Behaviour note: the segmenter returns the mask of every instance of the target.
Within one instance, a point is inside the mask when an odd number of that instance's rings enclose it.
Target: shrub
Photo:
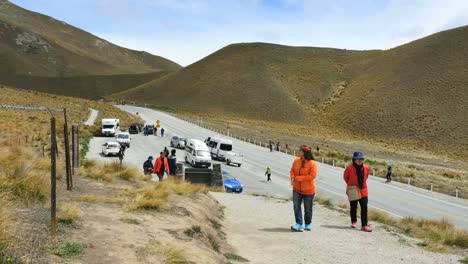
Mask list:
[[[82,246],[76,243],[71,242],[67,242],[67,243],[61,245],[57,245],[45,248],[48,251],[55,255],[62,257],[70,257],[77,256],[82,254],[83,250]]]
[[[60,209],[62,212],[57,216],[57,220],[60,224],[61,223],[71,224],[81,216],[81,211],[77,204],[66,204],[62,206],[61,205]]]

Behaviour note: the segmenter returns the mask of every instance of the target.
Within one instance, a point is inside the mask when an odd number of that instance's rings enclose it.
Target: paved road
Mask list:
[[[369,188],[369,206],[387,212],[392,215],[398,217],[408,216],[433,218],[435,219],[446,218],[460,226],[468,229],[468,201],[464,199],[458,199],[447,195],[436,193],[399,183],[386,184],[382,178],[370,177],[368,182]],[[267,149],[232,138],[234,145],[234,151],[244,153],[244,163],[241,167],[223,166],[223,169],[228,171],[242,182],[247,193],[256,193],[287,198],[291,197],[291,188],[289,184],[289,170],[294,157],[288,154],[275,152],[271,153]],[[118,106],[124,110],[133,113],[139,112],[141,117],[148,123],[154,124],[155,120],[159,120],[166,131],[166,138],[151,136],[145,137],[141,134],[133,137],[132,147],[128,150],[126,160],[140,167],[143,162],[148,155],[158,155],[164,146],[168,146],[170,137],[174,135],[179,135],[202,140],[209,136],[214,136],[219,134],[177,118],[166,113],[140,107],[130,106]],[[318,195],[329,198],[338,203],[346,203],[345,184],[342,179],[343,169],[318,162],[318,176],[316,182]],[[99,156],[95,153],[100,151],[100,144],[106,140],[98,137],[96,143],[92,141],[90,155]],[[267,166],[272,167],[272,182],[266,182],[264,174]],[[178,150],[178,161],[183,160],[183,150]]]

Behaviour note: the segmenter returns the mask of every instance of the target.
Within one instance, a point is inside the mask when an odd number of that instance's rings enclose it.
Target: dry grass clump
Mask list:
[[[150,253],[154,253],[159,255],[164,259],[165,263],[172,264],[179,264],[190,263],[184,251],[182,250],[169,245],[164,245],[160,242],[158,241],[152,241],[148,249],[146,250]]]
[[[167,210],[168,208],[167,202],[169,197],[172,195],[190,195],[204,191],[208,191],[208,188],[202,185],[198,185],[190,183],[174,177],[170,177],[160,182],[155,183],[138,191],[135,196],[134,201],[129,205],[127,207],[128,210],[144,209]]]
[[[89,202],[95,202],[114,203],[123,203],[124,201],[124,199],[120,198],[112,198],[101,196],[97,196],[86,194],[79,198],[80,201]]]
[[[109,182],[113,182],[116,177],[129,181],[132,180],[144,178],[143,174],[136,168],[128,167],[124,164],[122,165],[118,162],[104,163],[93,160],[86,160],[85,165],[80,170],[80,175],[94,179],[101,180]]]
[[[10,239],[13,233],[14,223],[13,217],[11,211],[11,207],[4,200],[0,200],[0,250],[0,254],[8,245],[9,239]]]
[[[65,204],[59,207],[61,212],[57,215],[57,221],[61,223],[63,223],[70,224],[77,220],[81,215],[81,211],[78,205],[76,204]]]

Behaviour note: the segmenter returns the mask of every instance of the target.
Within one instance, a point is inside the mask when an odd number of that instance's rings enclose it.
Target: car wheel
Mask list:
[[[171,147],[173,147],[173,143],[171,141],[170,146]]]
[[[227,158],[226,163],[228,165],[230,165],[230,162]]]
[[[195,167],[195,163],[192,159],[192,167]]]
[[[238,164],[238,167],[241,167],[241,164]]]

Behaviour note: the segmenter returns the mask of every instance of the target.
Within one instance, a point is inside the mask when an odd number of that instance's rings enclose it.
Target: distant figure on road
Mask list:
[[[164,152],[160,152],[160,157],[157,158],[154,166],[153,173],[156,173],[159,179],[159,181],[162,181],[165,173],[169,174],[169,167],[167,159],[164,155]]]
[[[280,151],[280,142],[278,141],[277,143],[276,150],[279,151]]]
[[[269,140],[269,144],[270,152],[273,152],[273,144],[271,140]]]
[[[164,132],[165,132],[164,128],[161,128],[161,137],[164,137]]]
[[[289,147],[287,143],[285,145],[285,151],[288,152],[288,147]]]
[[[126,147],[125,145],[121,145],[121,147],[118,153],[118,157],[120,162],[120,165],[122,165],[122,163],[125,153]]]
[[[144,135],[145,136],[149,135],[148,134],[148,128],[146,124],[143,129]]]
[[[149,156],[147,160],[144,162],[143,167],[144,173],[145,175],[152,174],[154,166],[153,167],[153,162],[151,162],[155,159],[151,156]]]
[[[166,146],[163,151],[165,156],[165,157],[169,157],[169,151]]]
[[[291,226],[291,230],[298,232],[302,232],[304,229],[311,232],[311,228],[313,209],[313,200],[316,192],[315,183],[315,179],[317,175],[317,166],[312,155],[311,148],[305,145],[302,145],[299,150],[299,157],[294,160],[290,172],[290,178],[293,189],[293,198],[294,210],[296,225]],[[305,217],[303,218],[301,205],[304,203],[304,211]],[[304,221],[305,223],[305,229],[304,226]]]
[[[320,149],[318,145],[317,146],[316,148],[317,152],[320,152]]]
[[[392,167],[393,166],[389,165],[387,171],[387,176],[386,174],[387,181],[385,182],[389,183],[393,180],[391,179],[392,173]]]
[[[168,160],[170,175],[176,175],[177,167],[176,150],[177,149],[173,149],[171,150],[171,154],[168,158],[169,162]]]
[[[269,166],[268,165],[265,173],[265,174],[267,177],[267,181],[271,181],[271,170]]]
[[[157,136],[157,131],[158,129],[155,125],[154,132],[154,136]]]
[[[350,193],[354,191],[358,197],[357,196],[357,200],[350,201],[351,228],[356,228],[357,224],[357,206],[359,202],[361,209],[361,230],[367,232],[372,232],[372,229],[368,225],[368,193],[367,182],[369,171],[368,165],[364,165],[364,161],[365,157],[363,153],[359,151],[354,152],[352,160],[353,164],[347,167],[344,172],[344,180],[347,185],[347,194],[350,200],[352,196]]]

